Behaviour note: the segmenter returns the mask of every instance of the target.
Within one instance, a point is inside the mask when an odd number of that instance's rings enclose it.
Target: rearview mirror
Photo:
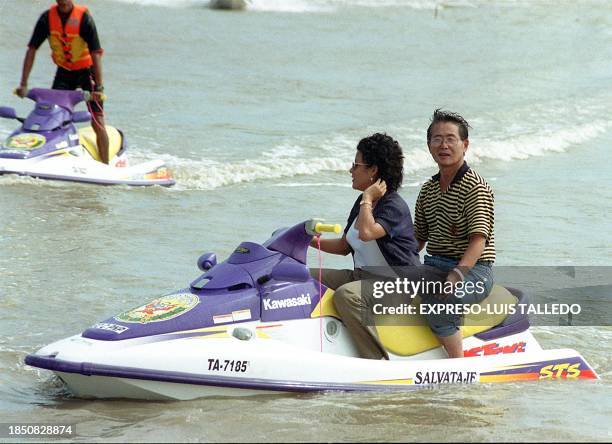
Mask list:
[[[215,266],[217,263],[216,253],[209,252],[201,255],[197,262],[198,268],[202,271],[206,272]]]

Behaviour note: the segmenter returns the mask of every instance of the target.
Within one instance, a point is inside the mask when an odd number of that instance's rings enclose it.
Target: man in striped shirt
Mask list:
[[[469,145],[468,132],[469,124],[459,114],[438,110],[434,112],[427,134],[428,148],[440,171],[423,185],[418,196],[415,213],[415,233],[421,250],[427,245],[427,253],[424,262],[431,280],[442,280],[456,291],[450,294],[421,294],[422,302],[429,305],[444,304],[471,304],[481,302],[489,293],[493,285],[492,266],[495,259],[494,234],[494,201],[493,192],[485,180],[466,164],[464,158]],[[460,330],[461,317],[443,310],[441,314],[427,314],[428,323],[451,358],[463,357],[462,338]]]

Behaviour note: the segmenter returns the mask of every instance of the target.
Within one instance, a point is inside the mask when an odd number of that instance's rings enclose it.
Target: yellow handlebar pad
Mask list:
[[[316,223],[314,230],[318,233],[327,232],[332,232],[339,235],[342,230],[341,224],[332,224]]]
[[[87,91],[83,91],[83,97],[86,102],[97,100],[103,102],[107,100],[107,96],[106,95],[102,93],[98,93],[100,97],[98,99],[94,99],[93,95],[95,95],[91,92]]]

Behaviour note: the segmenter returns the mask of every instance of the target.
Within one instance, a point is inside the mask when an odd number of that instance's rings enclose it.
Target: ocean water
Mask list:
[[[612,141],[612,3],[607,1],[481,0],[252,0],[245,11],[211,11],[206,0],[92,0],[87,3],[97,23],[103,47],[107,121],[126,133],[131,164],[162,157],[174,171],[178,184],[172,188],[101,187],[1,176],[0,183],[0,416],[2,422],[76,422],[81,440],[130,441],[337,441],[341,440],[610,441],[612,328],[606,327],[534,327],[534,333],[545,348],[575,348],[581,352],[603,379],[592,383],[533,383],[440,388],[407,394],[335,394],[263,396],[250,399],[217,399],[170,403],[78,400],[70,397],[50,373],[24,366],[23,358],[43,345],[78,332],[100,320],[172,290],[183,287],[197,275],[196,260],[203,251],[214,251],[223,259],[243,240],[264,241],[274,229],[317,216],[343,224],[356,196],[348,172],[358,140],[380,130],[398,139],[406,156],[403,196],[413,208],[420,185],[436,171],[424,141],[430,115],[438,106],[462,113],[472,125],[468,162],[489,181],[496,194],[496,237],[498,265],[612,265],[612,231],[608,215],[612,207],[611,167],[607,157]],[[0,0],[0,105],[13,106],[24,116],[31,106],[10,93],[18,85],[24,52],[35,22],[49,1]],[[29,86],[49,86],[55,71],[45,45],[38,52]],[[324,256],[324,266],[351,267],[349,258]],[[0,139],[14,128],[13,121],[1,120]]]

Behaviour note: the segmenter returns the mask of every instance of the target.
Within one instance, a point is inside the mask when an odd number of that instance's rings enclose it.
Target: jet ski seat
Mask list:
[[[87,126],[78,129],[80,143],[90,154],[96,161],[101,161],[100,155],[97,147],[96,134],[91,126]],[[106,128],[109,140],[109,159],[113,159],[121,150],[123,146],[123,137],[120,131],[113,127],[106,124],[105,128]]]
[[[439,347],[440,343],[427,324],[425,317],[416,312],[415,314],[375,316],[376,328],[382,344],[391,353],[401,356],[409,356]],[[469,314],[464,317],[464,325],[460,328],[464,338],[487,331],[500,324],[508,317],[509,311],[502,306],[516,305],[519,299],[507,289],[499,285],[495,285],[488,297],[479,304],[482,308],[481,313],[477,315]],[[322,315],[340,318],[333,303],[333,292],[328,289],[323,299]],[[318,305],[312,312],[311,317],[318,317],[320,312]],[[413,304],[420,304],[418,296],[414,299]]]

